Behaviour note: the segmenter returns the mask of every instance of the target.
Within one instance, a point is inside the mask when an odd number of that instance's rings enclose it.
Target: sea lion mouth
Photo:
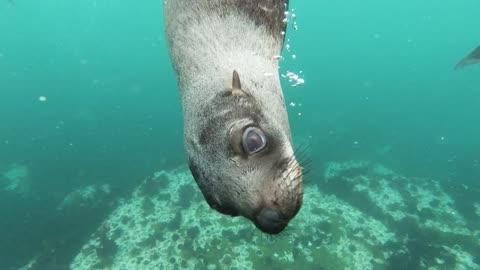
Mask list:
[[[220,213],[224,215],[235,217],[240,215],[237,209],[236,209],[232,207],[222,205],[214,204],[215,205],[210,204],[210,206]]]

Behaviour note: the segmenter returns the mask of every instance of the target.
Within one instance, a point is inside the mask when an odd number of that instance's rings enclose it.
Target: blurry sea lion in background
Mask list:
[[[461,69],[467,66],[475,64],[480,63],[480,46],[479,46],[460,61],[455,67],[456,70]]]

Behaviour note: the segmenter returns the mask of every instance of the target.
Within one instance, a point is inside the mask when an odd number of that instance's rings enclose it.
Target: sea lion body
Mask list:
[[[478,46],[478,47],[465,57],[456,65],[455,69],[461,69],[467,66],[480,63],[480,46]]]
[[[176,74],[182,100],[184,119],[184,142],[190,169],[205,198],[211,207],[222,213],[234,216],[240,215],[249,219],[262,231],[272,234],[282,231],[299,210],[302,203],[302,170],[295,157],[292,145],[289,124],[278,72],[278,61],[283,45],[285,26],[284,16],[289,0],[166,0],[164,6],[164,16],[169,52]]]

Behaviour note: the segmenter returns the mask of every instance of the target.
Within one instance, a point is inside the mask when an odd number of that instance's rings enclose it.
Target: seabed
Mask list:
[[[480,269],[480,197],[471,202],[471,213],[462,213],[441,182],[435,180],[403,176],[381,165],[365,161],[351,161],[340,163],[333,162],[327,165],[323,179],[319,182],[305,186],[303,207],[284,233],[273,237],[261,233],[246,219],[223,216],[208,207],[187,168],[183,167],[172,171],[161,171],[146,179],[127,198],[120,201],[114,209],[85,243],[70,265],[72,270],[115,269],[309,269],[333,270],[338,269],[364,270],[371,269]],[[21,270],[37,269],[35,258]]]

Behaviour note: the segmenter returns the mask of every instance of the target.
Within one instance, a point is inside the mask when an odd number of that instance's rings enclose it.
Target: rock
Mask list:
[[[343,163],[331,163],[326,167],[324,180],[318,185],[306,185],[304,193],[304,205],[285,232],[275,237],[269,237],[259,232],[248,220],[222,216],[208,207],[187,168],[183,167],[173,171],[162,171],[147,179],[139,186],[111,212],[74,258],[70,266],[72,270],[95,269],[308,269],[349,269],[353,270],[374,269],[479,269],[480,240],[477,221],[472,221],[465,218],[441,182],[429,179],[405,177],[381,165],[363,161],[352,161]]]
[[[11,164],[8,168],[0,177],[0,188],[8,192],[13,192],[19,195],[23,196],[27,196],[31,190],[31,186],[29,169],[25,165],[15,164]]]
[[[91,185],[84,187],[78,189],[66,195],[64,199],[59,204],[56,209],[58,210],[56,211],[72,210],[76,208],[93,208],[99,205],[104,202],[104,200],[111,192],[109,184],[104,184],[102,185]]]
[[[398,239],[402,239],[400,249],[405,251],[403,256],[398,252],[391,259],[390,266],[395,266],[399,269],[426,269],[438,267],[439,263],[447,265],[445,269],[480,269],[479,265],[473,262],[472,254],[480,254],[480,241],[477,231],[478,221],[467,221],[465,217],[456,206],[457,204],[448,193],[442,182],[429,179],[402,176],[380,165],[364,161],[351,161],[346,163],[332,163],[327,166],[324,180],[321,186],[322,190],[336,196],[340,199],[359,209],[364,213],[378,220],[382,220],[386,227],[395,233]],[[403,258],[397,262],[398,256]]]

